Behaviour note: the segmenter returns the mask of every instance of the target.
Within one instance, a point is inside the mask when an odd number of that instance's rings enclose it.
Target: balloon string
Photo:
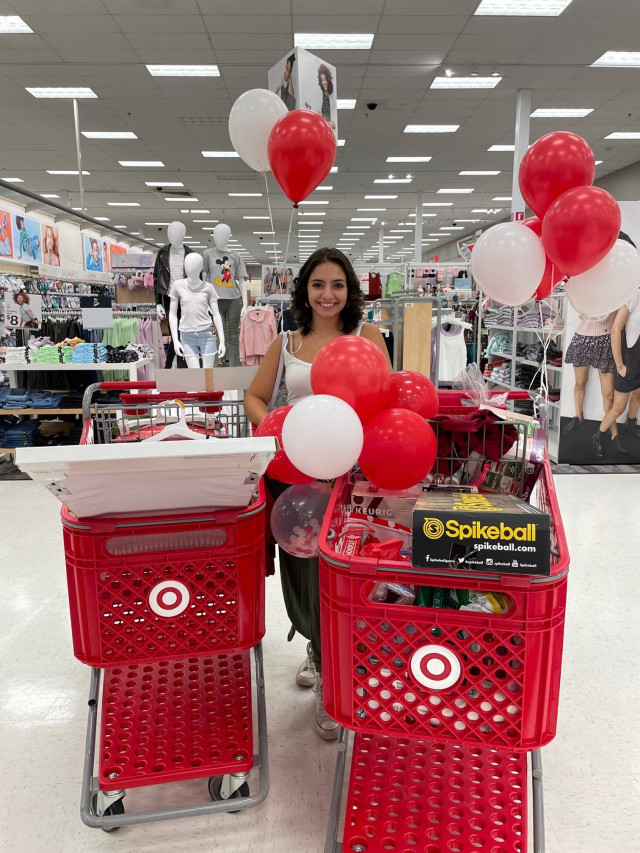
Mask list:
[[[275,230],[270,201],[269,189],[268,184],[268,174],[265,170],[264,175],[266,188],[266,192],[269,216],[273,235],[274,252],[275,256],[276,268],[277,270],[279,266],[278,256],[278,252],[275,239]]]
[[[292,230],[292,226],[294,215],[295,210],[295,206],[292,208],[287,239],[283,265],[283,273],[285,285],[287,281],[287,265],[289,253],[290,241]],[[280,308],[282,313],[284,307],[284,301],[282,292],[281,288],[281,295]]]

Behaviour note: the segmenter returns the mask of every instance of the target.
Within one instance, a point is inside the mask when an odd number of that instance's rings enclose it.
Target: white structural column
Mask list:
[[[416,204],[415,235],[414,257],[414,261],[417,265],[422,263],[422,250],[423,228],[423,222],[422,211],[424,195],[422,191],[416,194]]]
[[[520,164],[527,150],[529,143],[531,104],[531,90],[519,90],[517,94],[515,132],[515,145],[513,166],[511,214],[511,220],[522,221],[525,217],[525,203],[519,188],[519,172]]]
[[[384,227],[380,225],[379,230],[379,255],[378,260],[380,264],[384,263]]]

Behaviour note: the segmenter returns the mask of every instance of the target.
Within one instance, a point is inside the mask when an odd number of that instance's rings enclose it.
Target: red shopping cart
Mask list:
[[[269,785],[265,698],[261,642],[264,631],[264,491],[260,482],[249,507],[140,516],[77,518],[64,506],[62,518],[75,657],[92,667],[81,808],[83,823],[107,831],[137,823],[201,815],[217,811],[238,811],[260,804],[267,796]],[[154,383],[102,383],[88,387],[84,399],[84,443],[139,442],[167,431],[169,438],[180,438],[186,426],[208,437],[249,435],[241,400],[224,400],[222,394],[154,394]],[[206,777],[212,803],[125,813],[123,801],[126,789]],[[258,750],[254,756],[251,648],[254,652]],[[259,768],[259,790],[251,795],[247,781],[253,768]],[[98,777],[94,777],[96,750],[98,754]],[[100,715],[100,736],[97,748],[97,728]]]
[[[321,564],[320,573],[323,658],[323,699],[327,712],[342,725],[326,853],[339,850],[367,853],[426,851],[527,853],[527,753],[532,751],[535,853],[544,851],[540,748],[556,735],[568,565],[568,554],[548,457],[536,486],[535,502],[551,516],[552,570],[549,577],[479,573],[463,566],[448,572],[339,553],[335,546],[347,517],[353,479],[346,477],[336,483],[320,538]],[[517,421],[491,423],[491,438],[483,432],[450,442],[440,432],[457,426],[451,419],[433,421],[439,448],[449,448],[446,456],[439,453],[436,470],[460,483],[473,447],[481,458],[484,445],[491,442],[494,460],[507,456],[524,481],[527,424]],[[483,613],[409,605],[385,604],[372,600],[372,589],[380,582],[499,593],[507,604],[502,613]],[[343,841],[337,842],[342,786],[346,762],[347,728],[355,731]],[[460,395],[443,393],[440,412],[469,416],[470,409],[461,405]]]

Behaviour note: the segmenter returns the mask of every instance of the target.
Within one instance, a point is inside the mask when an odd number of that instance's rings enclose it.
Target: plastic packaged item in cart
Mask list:
[[[422,492],[423,483],[406,490],[396,491],[382,489],[363,479],[354,483],[352,490],[349,510],[351,514],[382,518],[411,527],[412,512],[416,501]]]
[[[404,545],[402,539],[393,538],[386,541],[382,542],[371,534],[367,534],[361,546],[360,555],[364,557],[369,557],[380,560],[385,560],[396,561],[401,559],[401,555]]]
[[[508,398],[508,392],[501,394],[492,394],[489,388],[488,384],[477,363],[468,364],[466,370],[461,373],[461,381],[462,389],[468,399],[468,402],[463,399],[463,405],[468,405],[476,407],[487,406],[499,407],[505,406]]]
[[[507,595],[497,592],[488,592],[472,591],[468,603],[460,606],[460,610],[483,613],[498,614],[506,614],[509,610],[512,604],[511,599]]]
[[[415,597],[415,586],[410,584],[403,584],[392,582],[376,582],[369,595],[369,600],[380,603],[399,605],[409,605],[414,603]]]

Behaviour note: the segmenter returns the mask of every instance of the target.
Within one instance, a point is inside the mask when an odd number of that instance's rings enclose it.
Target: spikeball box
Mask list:
[[[413,533],[412,566],[448,570],[456,569],[506,574],[549,576],[550,572],[550,527],[548,514],[512,495],[441,492],[426,492],[418,499],[413,512]]]

